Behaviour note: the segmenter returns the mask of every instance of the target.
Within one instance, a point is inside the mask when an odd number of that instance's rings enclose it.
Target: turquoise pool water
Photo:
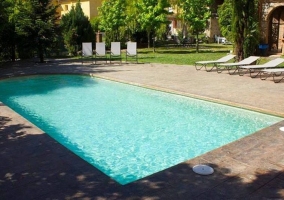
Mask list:
[[[121,184],[126,184],[190,159],[255,132],[282,120],[282,118],[266,115],[255,112],[176,95],[147,89],[125,84],[79,75],[47,75],[45,76],[35,76],[5,80],[0,81],[0,100],[14,110],[32,122],[62,144],[103,172]]]

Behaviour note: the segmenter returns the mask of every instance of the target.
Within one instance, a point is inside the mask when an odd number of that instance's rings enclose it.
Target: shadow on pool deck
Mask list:
[[[80,158],[55,141],[49,136],[4,105],[0,103],[0,199],[99,199],[168,199],[172,200],[205,199],[284,199],[284,133],[278,129],[284,125],[284,120],[278,123],[239,140],[202,155],[140,180],[126,185],[120,185]],[[192,170],[193,165],[201,163],[211,165],[216,172],[208,177],[195,174]],[[11,72],[17,74],[21,70],[24,74],[47,73],[63,73],[63,71],[52,69],[38,69],[33,71],[31,66],[26,69],[20,68]],[[83,68],[79,66],[66,65],[64,72],[72,69],[72,73],[92,73],[94,69]],[[120,66],[114,71],[112,66],[101,70],[112,70],[108,73],[123,73]],[[2,68],[0,72],[2,76],[6,76],[2,73],[5,69],[7,74],[10,69]],[[230,77],[229,75],[220,75]]]

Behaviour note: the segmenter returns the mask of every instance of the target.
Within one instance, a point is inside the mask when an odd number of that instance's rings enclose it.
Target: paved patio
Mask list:
[[[284,125],[284,121],[264,129],[244,138],[203,155],[137,181],[123,186],[115,182],[59,144],[42,131],[0,102],[0,199],[95,199],[99,200],[108,199],[154,199],[174,199],[219,199],[284,199],[284,133],[278,129]],[[240,107],[247,108],[284,117],[284,81],[275,85],[271,78],[264,81],[246,76],[230,75],[226,73],[218,74],[214,72],[196,71],[194,67],[173,65],[155,64],[92,65],[88,64],[83,65],[75,60],[52,60],[44,64],[39,64],[32,62],[17,62],[0,66],[0,78],[23,75],[61,73],[91,74],[95,76],[194,97]],[[201,176],[194,173],[191,168],[198,163],[208,164],[214,168],[215,173],[209,176]]]

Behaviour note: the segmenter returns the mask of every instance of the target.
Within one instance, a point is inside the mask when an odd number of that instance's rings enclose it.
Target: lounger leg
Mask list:
[[[282,71],[281,73],[280,71],[278,75],[276,71],[275,74],[274,72],[275,76],[281,76],[282,75]]]
[[[241,76],[245,75],[245,73],[249,72],[250,74],[250,69],[246,69],[246,70],[238,67],[237,69],[238,71],[239,76]]]
[[[217,64],[216,69],[217,69],[217,73],[222,73],[225,68],[220,68]]]
[[[261,70],[258,71],[258,73],[256,69],[256,71],[252,70],[248,70],[250,71],[250,77],[252,78],[256,78],[261,72]],[[255,75],[252,75],[252,73],[257,73]]]
[[[200,66],[199,69],[196,62],[195,65],[196,70],[200,70],[207,64],[201,64],[201,68]]]
[[[281,71],[280,74],[274,73],[273,74],[273,79],[274,83],[278,83],[282,81],[284,79],[284,75],[280,80],[279,78],[278,80],[274,78],[277,77],[283,74],[282,73]]]
[[[227,70],[228,68],[228,73],[231,75],[235,74],[235,72],[239,69],[236,67],[233,72],[231,72],[231,71],[233,67],[228,67]]]
[[[239,68],[238,67],[238,72],[239,76],[242,76],[246,73],[243,73],[243,69]]]
[[[267,73],[263,72],[261,73],[260,74],[260,78],[261,80],[265,80],[272,75],[270,74],[272,73]],[[266,74],[266,76],[263,75]]]
[[[207,69],[207,66],[205,64],[205,68],[207,72],[211,72],[213,69],[214,68],[216,67],[217,68],[216,64],[214,64],[211,69]]]

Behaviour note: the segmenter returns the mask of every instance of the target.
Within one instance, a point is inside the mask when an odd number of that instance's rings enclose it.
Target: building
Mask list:
[[[219,5],[223,4],[224,0],[215,0],[213,3],[211,8],[212,16],[208,21],[208,27],[205,32],[205,34],[209,39],[210,42],[213,42],[215,37],[215,36],[219,36],[221,35],[219,26],[218,19],[217,10]],[[168,10],[174,14],[168,16],[169,21],[171,22],[170,25],[170,31],[172,35],[177,36],[179,32],[183,32],[183,35],[187,35],[187,28],[179,18],[178,20],[178,17],[181,11],[177,6],[174,6],[172,7]]]
[[[260,43],[268,45],[268,50],[273,53],[277,53],[284,50],[284,4],[283,0],[259,0],[259,6],[258,8],[261,39]],[[225,0],[215,0],[212,10],[212,16],[209,22],[209,26],[206,31],[207,37],[211,38],[215,35],[221,35],[217,17],[217,10],[218,6],[222,4]]]
[[[82,9],[86,16],[90,19],[94,17],[98,16],[98,6],[99,8],[102,4],[102,1],[104,0],[80,0],[81,5]],[[78,1],[79,0],[53,0],[54,5],[55,4],[59,4],[60,6],[58,12],[60,16],[61,16],[67,13],[71,10],[72,6],[75,6]]]
[[[268,44],[269,51],[276,53],[281,51],[284,43],[284,5],[283,0],[260,0],[259,8],[259,12],[260,20],[259,18],[261,29],[261,42],[265,44]]]
[[[208,37],[210,42],[216,42],[216,37],[221,36],[221,34],[218,20],[218,16],[217,12],[218,6],[224,3],[224,0],[216,0],[212,3],[211,12],[211,17],[208,21],[208,27],[205,31],[206,36]],[[219,40],[218,41],[219,43]]]

